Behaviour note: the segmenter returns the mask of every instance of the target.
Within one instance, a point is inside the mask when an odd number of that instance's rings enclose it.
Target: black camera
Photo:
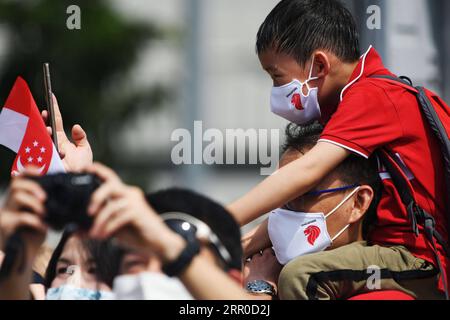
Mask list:
[[[90,202],[91,196],[96,189],[101,185],[101,181],[96,175],[88,174],[63,173],[59,174],[47,175],[35,178],[32,178],[45,190],[47,197],[45,204],[46,210],[45,222],[51,227],[56,230],[61,230],[70,225],[82,230],[88,230],[92,224],[92,219],[87,212],[87,208]]]

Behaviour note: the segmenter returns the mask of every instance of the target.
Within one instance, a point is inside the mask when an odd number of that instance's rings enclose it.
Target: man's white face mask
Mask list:
[[[172,278],[160,273],[143,272],[135,275],[123,275],[116,278],[113,285],[113,291],[117,300],[193,300],[193,298],[184,286],[181,281],[176,278]]]
[[[326,219],[334,213],[360,189],[360,186],[351,186],[342,188],[320,191],[317,193],[328,193],[346,190],[352,188],[356,188],[347,196],[332,210],[328,214],[320,213],[315,213],[297,212],[284,209],[275,209],[269,216],[268,230],[275,254],[280,264],[284,265],[299,256],[319,252],[324,250],[331,246],[333,241],[339,237],[350,225],[347,225],[331,238],[327,230]]]

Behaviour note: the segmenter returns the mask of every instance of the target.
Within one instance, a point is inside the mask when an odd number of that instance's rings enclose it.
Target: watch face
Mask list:
[[[274,293],[274,289],[272,285],[267,282],[263,280],[255,280],[248,283],[247,284],[247,290],[252,293],[272,294]]]

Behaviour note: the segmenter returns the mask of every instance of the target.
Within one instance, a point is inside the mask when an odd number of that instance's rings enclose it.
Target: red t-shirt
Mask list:
[[[399,157],[404,164],[403,171],[408,175],[418,204],[435,218],[437,231],[447,237],[445,209],[445,179],[440,147],[418,105],[416,96],[403,87],[382,80],[367,78],[373,75],[392,75],[383,65],[382,61],[375,49],[369,48],[368,52],[362,57],[348,84],[341,93],[341,102],[326,124],[325,128],[320,140],[335,144],[367,158],[379,147],[386,147]],[[378,219],[377,226],[369,236],[369,240],[373,243],[383,245],[402,245],[408,248],[415,256],[436,264],[431,244],[427,241],[422,228],[418,237],[414,234],[405,208],[388,174],[380,172],[384,188],[377,212]],[[442,247],[438,244],[438,250],[444,269],[450,274],[444,252]]]

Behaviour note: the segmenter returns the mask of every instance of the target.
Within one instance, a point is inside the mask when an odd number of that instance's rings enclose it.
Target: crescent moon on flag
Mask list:
[[[25,168],[22,164],[21,162],[20,155],[17,162],[18,173],[19,172],[24,172]],[[45,163],[42,167],[38,168],[39,174],[43,174],[41,173],[43,172],[45,168]]]

